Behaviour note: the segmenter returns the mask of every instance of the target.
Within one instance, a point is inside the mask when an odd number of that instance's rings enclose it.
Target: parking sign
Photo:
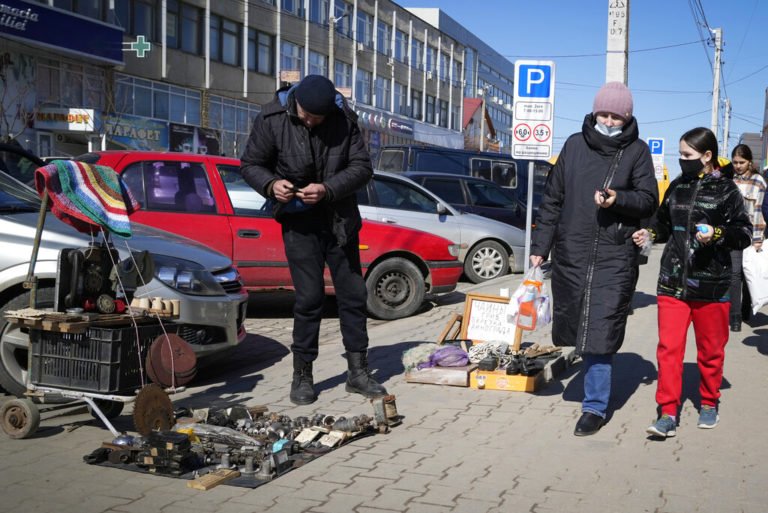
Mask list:
[[[663,180],[664,156],[664,138],[650,138],[646,141],[649,147],[653,162],[657,181]]]
[[[515,62],[515,76],[516,92],[513,105],[513,128],[512,156],[516,158],[531,159],[546,159],[552,157],[552,141],[554,110],[555,65],[553,61],[538,61],[520,60]]]
[[[647,142],[652,155],[664,155],[664,138],[649,138]]]

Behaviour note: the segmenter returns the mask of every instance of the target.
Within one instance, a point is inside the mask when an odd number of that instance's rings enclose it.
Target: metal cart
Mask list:
[[[30,397],[36,397],[44,404],[46,396],[54,395],[74,401],[51,407],[51,409],[73,406],[73,402],[82,401],[87,405],[92,415],[100,419],[116,438],[121,435],[109,420],[121,414],[124,404],[141,400],[145,375],[142,370],[144,354],[140,349],[131,356],[131,348],[122,346],[122,337],[143,329],[145,340],[133,340],[140,346],[147,343],[146,337],[157,335],[157,328],[153,331],[137,324],[128,316],[125,324],[117,327],[100,326],[95,328],[107,336],[95,337],[90,330],[58,331],[52,326],[30,325],[30,346],[29,350],[26,397],[8,400],[0,409],[0,427],[9,437],[17,439],[31,437],[39,427],[40,411]],[[35,310],[37,302],[37,279],[34,272],[50,196],[44,191],[31,260],[24,287],[30,290],[30,308]],[[185,387],[176,387],[171,390],[164,390],[155,384],[146,396],[145,403],[149,409],[162,415],[170,410],[171,423],[173,412],[167,393],[183,391]],[[146,421],[151,424],[156,418],[150,417]],[[136,373],[143,374],[137,379]]]

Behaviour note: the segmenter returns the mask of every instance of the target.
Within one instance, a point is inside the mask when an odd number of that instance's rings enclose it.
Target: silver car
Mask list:
[[[239,275],[229,258],[198,243],[167,232],[132,223],[133,238],[125,240],[114,237],[113,242],[123,260],[130,252],[148,250],[153,256],[155,268],[153,280],[136,290],[136,296],[180,299],[180,316],[174,322],[180,336],[191,345],[200,359],[232,349],[246,337],[244,322],[248,298]],[[39,196],[28,185],[35,168],[45,164],[34,156],[8,145],[0,145],[0,247],[4,248],[0,254],[0,385],[8,392],[17,396],[24,393],[27,376],[28,333],[16,324],[8,322],[1,314],[5,311],[24,308],[30,306],[30,292],[22,287],[28,273],[41,203]],[[63,248],[81,248],[89,246],[90,236],[80,233],[48,212],[34,271],[38,281],[37,307],[53,307],[59,251]]]
[[[444,237],[460,245],[459,259],[464,263],[464,273],[471,282],[478,283],[506,274],[510,270],[520,273],[524,268],[525,232],[508,224],[457,210],[425,188],[402,175],[377,170],[368,186],[358,192],[358,200],[363,218],[417,229]]]

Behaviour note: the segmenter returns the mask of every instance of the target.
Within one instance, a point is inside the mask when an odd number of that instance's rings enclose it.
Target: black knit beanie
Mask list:
[[[330,113],[335,107],[336,90],[332,82],[322,75],[308,75],[298,83],[294,90],[294,98],[304,110],[311,114],[324,116]]]

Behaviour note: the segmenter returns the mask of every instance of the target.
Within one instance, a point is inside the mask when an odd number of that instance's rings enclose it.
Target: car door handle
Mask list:
[[[255,238],[260,238],[261,234],[260,231],[256,230],[238,230],[237,235],[240,238],[248,238],[246,239]]]
[[[387,217],[383,217],[382,220],[383,222],[391,224],[396,224],[398,223],[396,219],[391,218]]]

